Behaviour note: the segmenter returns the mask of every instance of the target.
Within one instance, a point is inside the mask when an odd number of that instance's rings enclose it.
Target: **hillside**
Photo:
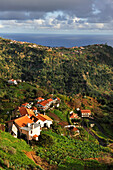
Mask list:
[[[16,107],[20,105],[24,102],[32,100],[36,97],[41,96],[46,96],[52,93],[56,94],[60,93],[61,94],[70,96],[71,105],[70,106],[73,107],[72,105],[76,105],[76,101],[80,100],[82,108],[89,108],[89,104],[92,111],[96,117],[102,123],[104,128],[111,128],[113,123],[113,113],[112,115],[113,107],[113,68],[113,48],[105,44],[97,44],[83,47],[63,48],[65,47],[55,48],[46,47],[30,43],[14,41],[6,39],[0,38],[0,112],[1,122],[8,119],[10,114]],[[7,80],[11,79],[11,78],[24,80],[25,82],[20,83],[16,86],[7,84]],[[90,96],[90,97],[95,98],[95,103],[93,104],[86,96]],[[86,101],[82,99],[86,97]],[[74,103],[72,99],[76,99]],[[111,134],[111,130],[107,133]]]
[[[0,38],[0,122],[1,124],[5,123],[12,118],[15,118],[18,111],[18,107],[25,102],[29,102],[36,106],[36,97],[42,97],[45,99],[58,97],[61,99],[58,107],[53,107],[52,104],[50,108],[44,112],[53,119],[53,126],[49,129],[44,129],[39,137],[39,141],[36,143],[31,141],[32,148],[21,139],[16,139],[6,132],[0,132],[0,168],[9,169],[16,168],[14,169],[25,168],[32,169],[41,168],[37,165],[43,165],[45,161],[44,169],[48,169],[51,167],[57,169],[66,169],[68,166],[70,170],[74,167],[77,169],[105,169],[112,168],[113,164],[113,159],[112,161],[113,154],[112,150],[113,136],[112,128],[113,128],[113,56],[113,48],[105,44],[96,44],[91,46],[67,48],[62,47],[58,48],[54,48],[46,47],[30,43],[13,41],[11,40]],[[84,118],[79,120],[71,121],[69,116],[71,110],[78,114],[77,108],[90,110],[92,115],[91,119]],[[78,124],[80,132],[79,136],[69,130],[67,130],[63,127],[68,124],[74,124]],[[14,79],[18,81],[17,85],[8,83],[8,79]],[[98,139],[102,140],[103,144],[101,147]],[[95,124],[95,126],[91,128],[90,123]],[[31,161],[28,157],[30,158],[35,161]],[[40,164],[36,164],[39,160]],[[109,147],[102,147],[107,146]]]
[[[16,79],[20,79],[31,82],[35,82],[42,87],[46,87],[50,92],[55,93],[60,93],[64,94],[73,95],[80,93],[92,96],[99,97],[103,95],[106,96],[112,95],[112,85],[113,81],[112,76],[113,72],[112,71],[113,59],[112,54],[113,56],[113,48],[109,46],[105,45],[93,45],[84,47],[64,48],[65,47],[57,48],[53,48],[45,47],[33,44],[27,43],[18,42],[4,39],[0,38],[0,71],[1,69],[0,76],[1,78],[5,78],[6,80],[12,78]]]
[[[13,137],[8,133],[0,131],[0,166],[5,169],[14,169],[12,168],[19,169],[23,168],[28,169],[26,168],[31,169],[36,168],[36,165],[31,159],[27,158],[27,157],[24,152],[28,152],[32,150],[31,149],[29,145],[28,146],[24,140],[23,140],[16,139]]]

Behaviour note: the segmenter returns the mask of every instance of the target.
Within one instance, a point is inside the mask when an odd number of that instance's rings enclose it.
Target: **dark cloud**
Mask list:
[[[6,12],[2,11],[4,12],[0,12],[0,20],[27,20],[32,19],[30,20],[35,19],[44,18],[45,13],[43,12],[26,12],[20,11],[22,12],[16,11],[9,11],[11,12],[7,11],[9,12],[5,11]]]
[[[23,11],[29,12],[36,11],[34,12],[40,11],[45,12],[62,11],[66,11],[68,12],[75,13],[78,17],[79,15],[83,17],[87,15],[89,15],[92,10],[92,1],[94,0],[55,0],[57,1],[51,0],[0,0],[0,11]]]

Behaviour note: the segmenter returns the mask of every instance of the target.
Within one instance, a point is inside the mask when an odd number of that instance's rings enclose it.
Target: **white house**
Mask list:
[[[37,120],[35,122],[41,126],[42,127],[46,127],[50,128],[50,126],[51,126],[53,121],[49,116],[41,114],[38,114],[38,116],[36,116]],[[33,119],[32,118],[32,120],[33,120]]]
[[[17,85],[17,81],[13,79],[11,79],[7,81],[9,82],[7,83]]]
[[[38,136],[39,136],[41,131],[40,126],[39,124],[35,123],[26,115],[21,117],[20,117],[16,119],[12,120],[8,122],[8,131],[15,137],[22,136],[22,134],[26,135],[26,139],[29,140],[33,140],[31,139],[38,140]]]
[[[44,101],[45,99],[41,97],[39,97],[35,99],[38,103]]]
[[[39,136],[41,131],[40,126],[39,124],[35,123],[30,123],[32,124],[29,123],[25,126],[20,128],[21,132],[20,131],[20,136],[23,134],[25,134],[27,138],[27,140],[32,140],[33,139],[37,141],[38,140],[38,136]]]

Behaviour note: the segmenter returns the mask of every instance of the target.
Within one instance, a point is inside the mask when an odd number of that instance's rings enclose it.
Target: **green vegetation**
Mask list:
[[[26,102],[33,101],[34,98],[40,96],[44,96],[48,94],[49,93],[45,90],[38,87],[37,86],[36,84],[32,84],[28,82],[24,82],[20,83],[19,84],[15,86],[16,85],[8,85],[8,84],[5,80],[1,79],[0,80],[0,93],[1,95],[2,93],[2,97],[0,94],[0,123],[1,122],[8,120],[11,114],[12,114],[12,110],[14,112],[17,107],[21,105],[21,104]]]
[[[41,87],[45,87],[51,92],[57,93],[58,92],[64,94],[73,94],[80,93],[92,96],[98,97],[99,101],[104,102],[102,103],[108,102],[102,99],[101,93],[105,96],[112,93],[112,82],[113,84],[112,75],[112,66],[113,60],[112,56],[113,52],[113,48],[106,45],[93,45],[84,47],[84,49],[77,48],[52,48],[52,51],[48,51],[49,48],[41,46],[34,47],[29,43],[20,44],[19,42],[13,43],[9,43],[12,41],[0,38],[0,71],[1,69],[0,77],[7,79],[13,78],[16,79],[21,79],[26,81],[38,83]],[[1,97],[3,94],[1,91]]]
[[[54,141],[54,144],[52,145],[48,145],[44,147],[41,146],[39,141],[39,143],[38,146],[35,146],[36,152],[37,150],[37,155],[41,157],[46,160],[49,164],[54,164],[58,165],[59,168],[58,169],[64,168],[68,169],[72,167],[74,165],[77,169],[77,165],[80,169],[81,166],[82,170],[85,166],[89,167],[93,167],[94,166],[90,164],[91,162],[96,166],[94,167],[98,167],[102,168],[102,167],[106,168],[108,166],[100,165],[98,161],[94,161],[94,160],[90,162],[86,161],[88,162],[82,161],[89,158],[95,158],[102,157],[106,155],[110,154],[110,150],[107,148],[105,148],[97,144],[96,144],[94,140],[91,143],[90,139],[87,141],[83,141],[76,139],[64,136],[59,135],[55,133],[51,130],[47,130],[42,132],[43,135],[48,135],[52,137]]]
[[[13,42],[10,40],[0,38],[0,122],[3,123],[10,119],[10,115],[15,116],[15,109],[23,103],[34,101],[34,99],[40,96],[45,98],[45,99],[51,96],[61,98],[61,103],[59,107],[51,108],[50,112],[46,110],[46,113],[51,115],[60,122],[72,124],[71,120],[69,118],[69,112],[73,109],[76,113],[76,108],[86,109],[90,109],[94,118],[103,129],[105,136],[98,128],[94,128],[94,133],[104,140],[112,143],[113,135],[112,128],[113,130],[113,56],[113,48],[105,44],[87,46],[82,49],[80,48],[52,48],[52,50],[48,47],[44,47],[39,45],[28,43]],[[113,168],[112,164],[101,163],[97,160],[93,160],[98,157],[102,158],[109,155],[110,160],[112,156],[110,150],[99,145],[96,139],[82,128],[79,128],[80,132],[80,136],[76,137],[72,137],[71,133],[67,130],[65,130],[58,124],[54,122],[51,130],[47,130],[42,132],[37,145],[34,147],[38,155],[49,163],[57,166],[59,170],[68,169],[73,169],[73,167],[78,170],[87,169],[108,169]],[[0,165],[5,169],[32,169],[36,167],[33,161],[27,158],[23,151],[31,151],[31,148],[22,140],[16,139],[7,133],[3,132],[0,132]],[[6,82],[12,78],[17,80],[18,79],[23,80],[16,85],[10,85]],[[86,125],[89,129],[89,121],[85,120]],[[92,160],[88,159],[92,157]]]
[[[31,150],[30,146],[23,140],[21,139],[16,139],[8,133],[0,131],[0,162],[1,166],[5,169],[13,169],[11,168],[18,169],[24,168],[27,169],[32,169],[36,167],[36,166],[33,161],[26,156],[24,152],[32,151]]]

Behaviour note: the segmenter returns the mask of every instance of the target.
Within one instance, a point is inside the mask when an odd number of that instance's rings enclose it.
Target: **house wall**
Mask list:
[[[27,131],[23,129],[19,130],[21,131],[21,134],[25,134],[27,136],[27,140],[32,140],[33,136],[35,135],[39,136],[40,134],[40,130],[41,132],[40,127],[36,127],[38,128],[31,129],[30,131]]]
[[[50,128],[50,126],[52,123],[53,122],[49,120],[45,120],[47,121],[44,121],[44,125],[45,123],[47,127]]]
[[[89,117],[91,115],[88,113],[82,113],[82,117]]]
[[[30,131],[29,132],[29,140],[32,140],[33,136],[35,135],[39,136],[41,131],[40,129],[40,125],[39,127],[35,128]]]
[[[25,134],[27,136],[27,140],[30,140],[29,135],[29,131],[26,131],[22,129],[20,129],[20,135]]]
[[[17,128],[13,123],[12,128],[12,132],[15,134],[13,135],[16,139],[17,137],[18,133],[18,129]]]
[[[40,120],[39,120],[35,123],[40,124],[41,127],[44,127],[44,122]]]
[[[41,127],[44,127],[45,123],[47,127],[50,128],[50,126],[52,123],[52,121],[46,120],[44,121],[38,120],[36,123],[41,125]]]

